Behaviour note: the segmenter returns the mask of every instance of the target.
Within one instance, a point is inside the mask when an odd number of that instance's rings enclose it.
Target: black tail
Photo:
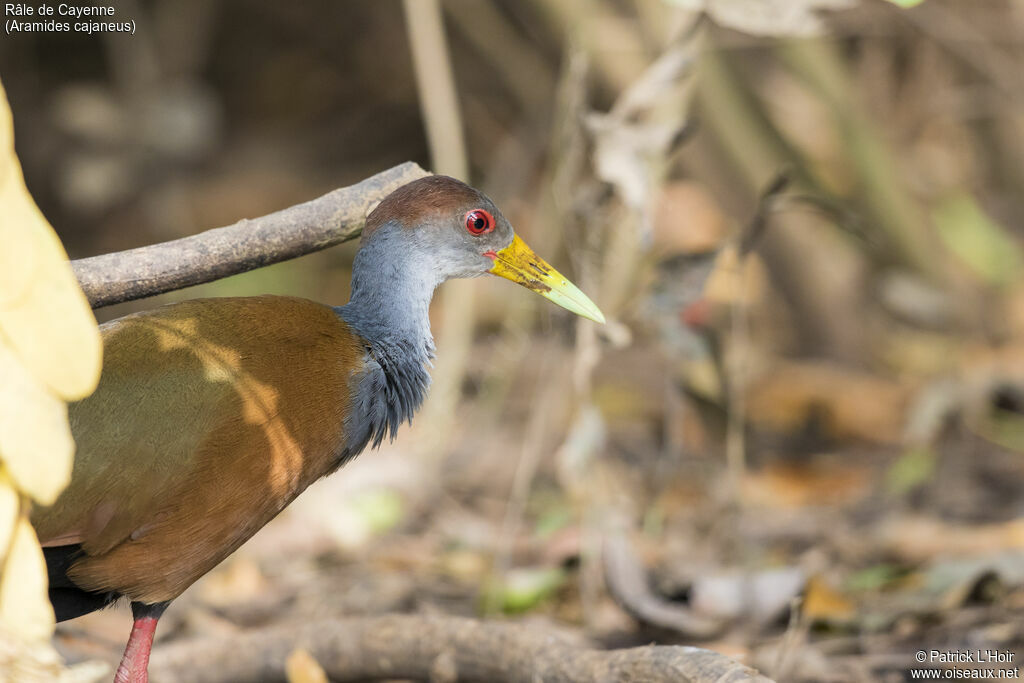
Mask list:
[[[49,597],[58,622],[74,618],[111,605],[121,596],[115,592],[90,592],[76,586],[67,576],[67,572],[72,563],[83,553],[80,544],[62,546],[43,548],[49,579]]]

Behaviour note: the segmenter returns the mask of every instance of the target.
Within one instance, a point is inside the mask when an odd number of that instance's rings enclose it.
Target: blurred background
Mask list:
[[[329,615],[425,612],[536,620],[584,635],[603,647],[689,642],[725,652],[785,681],[905,680],[919,649],[1024,649],[1024,2],[929,0],[910,10],[879,0],[442,0],[443,34],[429,29],[434,3],[232,0],[118,0],[116,21],[136,20],[137,35],[12,35],[0,43],[0,70],[14,115],[17,147],[29,188],[74,259],[172,239],[300,203],[404,161],[461,176],[493,197],[526,241],[594,298],[610,320],[603,328],[581,320],[496,277],[443,286],[431,311],[438,351],[433,394],[413,426],[310,490],[236,554],[185,594],[160,622],[163,641]],[[278,293],[344,304],[356,245],[351,244],[204,286],[97,311],[100,321],[187,297]],[[60,625],[57,645],[70,661],[118,658],[131,617],[119,608]],[[449,77],[457,98],[444,98]]]

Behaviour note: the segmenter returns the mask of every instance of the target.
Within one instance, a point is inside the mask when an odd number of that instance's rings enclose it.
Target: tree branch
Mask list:
[[[429,174],[415,163],[407,162],[347,187],[338,189],[316,199],[256,219],[244,219],[230,226],[214,229],[189,237],[130,250],[76,260],[71,263],[75,273],[93,309],[147,297],[215,280],[314,252],[354,238],[360,234],[366,214],[374,204],[402,185]]]
[[[332,681],[360,681],[386,679],[409,679],[434,682],[557,683],[630,681],[696,683],[771,682],[756,671],[723,655],[703,649],[678,646],[650,646],[614,651],[590,650],[564,635],[524,624],[480,621],[450,616],[395,615],[376,617],[330,619],[253,631],[232,638],[184,641],[155,649],[149,668],[151,680],[200,683],[285,681],[285,660],[294,649],[302,647],[312,654]]]

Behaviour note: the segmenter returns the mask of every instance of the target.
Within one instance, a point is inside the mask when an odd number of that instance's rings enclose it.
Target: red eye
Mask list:
[[[493,217],[488,211],[481,209],[476,209],[468,212],[465,217],[465,225],[468,232],[474,235],[480,235],[492,231],[496,225]]]

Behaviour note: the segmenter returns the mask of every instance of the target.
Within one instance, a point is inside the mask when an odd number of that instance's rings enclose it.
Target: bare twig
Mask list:
[[[550,419],[564,390],[564,375],[560,376],[550,353],[545,353],[538,361],[541,372],[538,376],[550,379],[539,393],[524,429],[514,475],[498,539],[493,566],[493,576],[504,583],[511,564],[512,551],[519,533],[529,497],[539,465],[548,452],[544,447]],[[496,612],[500,607],[500,591],[490,591],[484,608],[489,612]]]
[[[771,211],[775,203],[790,183],[792,173],[786,168],[780,170],[762,191],[754,215],[748,223],[739,240],[738,252],[741,259],[747,256],[757,244],[764,232],[768,224]]]
[[[151,680],[186,683],[261,682],[284,681],[287,656],[298,646],[310,652],[332,681],[357,681],[395,679],[532,683],[612,682],[616,681],[737,683],[741,681],[771,683],[756,671],[718,653],[698,648],[674,646],[649,646],[616,651],[600,651],[582,647],[576,640],[532,625],[481,621],[457,617],[406,615],[325,620],[255,631],[227,639],[187,641],[157,648],[149,665]]]
[[[189,237],[130,250],[72,261],[74,272],[93,308],[139,299],[215,280],[317,251],[357,237],[369,209],[393,190],[428,173],[414,163],[407,162],[366,179],[355,185],[335,190],[319,198],[256,219],[244,219],[231,226],[214,229]]]
[[[741,503],[739,487],[747,466],[747,450],[745,429],[746,419],[746,375],[750,338],[748,308],[749,278],[744,259],[757,244],[767,227],[773,205],[790,182],[790,173],[784,169],[777,172],[761,192],[754,215],[739,238],[738,251],[738,269],[739,297],[730,305],[730,329],[735,348],[733,357],[727,360],[719,350],[715,355],[727,402],[728,409],[726,433],[727,492],[731,503]]]
[[[605,534],[602,557],[605,580],[609,593],[622,608],[641,623],[680,634],[689,638],[707,639],[721,633],[728,624],[722,620],[699,615],[690,610],[670,602],[654,594],[649,587],[644,568],[636,556],[632,546],[624,532],[612,529]]]
[[[468,166],[461,117],[439,0],[406,0],[404,4],[410,46],[412,53],[420,104],[434,168],[438,172],[468,181]]]
[[[458,98],[441,8],[439,0],[405,0],[404,9],[420,105],[434,170],[469,182],[469,168]],[[418,424],[427,429],[419,441],[419,451],[426,461],[438,465],[446,455],[453,428],[474,330],[475,285],[463,281],[450,283],[438,296],[435,309],[441,311],[437,339],[438,359],[434,367],[431,395],[422,410]]]

